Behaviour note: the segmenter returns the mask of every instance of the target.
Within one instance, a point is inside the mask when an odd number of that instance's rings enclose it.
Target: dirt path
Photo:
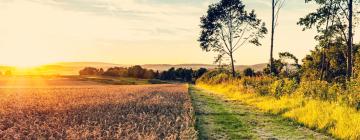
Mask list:
[[[302,126],[292,121],[282,118],[282,117],[262,112],[253,107],[243,104],[239,101],[231,101],[227,100],[223,97],[213,94],[211,92],[202,90],[192,86],[190,88],[190,92],[195,110],[196,118],[196,127],[199,133],[199,139],[213,140],[224,139],[270,139],[274,140],[279,139],[292,139],[290,140],[299,139],[331,139],[331,138],[323,134],[318,133]]]

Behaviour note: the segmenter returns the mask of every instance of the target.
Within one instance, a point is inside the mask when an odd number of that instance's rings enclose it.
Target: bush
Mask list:
[[[258,94],[263,96],[268,95],[275,97],[278,99],[285,95],[290,95],[295,94],[300,95],[307,98],[323,100],[324,101],[339,102],[348,105],[356,107],[360,110],[360,95],[357,93],[360,93],[360,86],[357,81],[353,82],[348,86],[348,90],[345,90],[344,85],[335,83],[331,84],[325,81],[318,81],[320,80],[312,81],[303,81],[300,83],[295,79],[283,78],[279,79],[272,77],[246,77],[239,79],[233,79],[229,73],[218,71],[210,71],[202,76],[196,83],[200,83],[210,85],[215,85],[222,84],[231,85],[243,90],[245,90],[241,92],[250,92]]]
[[[217,70],[213,70],[215,71],[211,71],[207,72],[200,77],[196,82],[197,83],[201,83],[213,85],[222,83],[231,79],[230,74],[230,73]]]
[[[289,95],[291,94],[297,89],[298,85],[296,81],[295,80],[285,79],[279,79],[281,80],[276,80],[272,85],[271,83],[270,90],[270,94],[275,97],[278,98],[279,98],[284,95]]]
[[[254,70],[250,68],[246,68],[243,73],[244,75],[248,77],[252,77],[255,76],[255,71]]]
[[[338,84],[334,84],[332,85],[325,81],[321,81],[317,80],[318,81],[309,81],[301,82],[299,87],[297,91],[297,93],[302,95],[306,97],[310,97],[310,98],[323,100],[336,101],[338,96],[339,92],[343,91],[342,90],[341,86]]]
[[[248,89],[252,89],[256,91],[255,92],[261,95],[268,95],[270,92],[270,85],[276,80],[270,77],[257,77],[249,78],[251,77],[247,77],[242,79],[243,81],[243,86]]]
[[[360,90],[359,79],[357,79],[351,82],[352,83],[347,84],[347,90],[342,92],[341,93],[338,98],[341,103],[347,104],[351,106],[357,108],[355,109],[360,110]]]

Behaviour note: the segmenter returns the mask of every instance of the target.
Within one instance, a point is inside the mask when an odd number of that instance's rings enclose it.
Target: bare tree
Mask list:
[[[274,57],[273,59],[274,42],[275,30],[276,28],[279,15],[280,9],[283,7],[285,0],[272,0],[272,22],[271,35],[271,39],[270,56],[270,74],[272,74],[274,69],[274,65],[273,63]]]

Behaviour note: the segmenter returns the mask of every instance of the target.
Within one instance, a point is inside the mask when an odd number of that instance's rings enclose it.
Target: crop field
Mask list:
[[[71,86],[17,87],[0,87],[0,139],[86,139],[181,139],[193,139],[197,136],[194,127],[194,121],[190,96],[189,98],[187,85],[182,85],[145,85],[127,86],[93,85]]]

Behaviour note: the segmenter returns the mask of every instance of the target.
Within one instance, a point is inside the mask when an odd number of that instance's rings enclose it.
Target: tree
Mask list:
[[[252,77],[255,76],[255,71],[254,70],[250,68],[246,68],[243,73],[244,73],[244,75],[248,77]]]
[[[288,52],[283,52],[279,53],[279,59],[273,59],[273,67],[271,72],[271,67],[269,63],[264,70],[265,75],[266,74],[273,74],[277,76],[282,76],[294,78],[294,77],[299,76],[299,71],[301,67],[300,63],[299,65],[299,60],[292,54]]]
[[[286,0],[272,0],[272,22],[271,35],[271,39],[270,56],[270,74],[272,74],[274,70],[274,66],[273,61],[274,60],[273,55],[274,41],[275,31],[277,24],[278,19],[280,10],[282,8],[285,1]]]
[[[279,57],[281,62],[285,68],[284,75],[287,77],[291,77],[298,76],[298,71],[300,70],[301,66],[299,63],[299,60],[295,57],[296,56],[288,52],[281,52],[283,53],[279,53]],[[289,63],[289,61],[292,61],[292,63]]]
[[[99,69],[92,67],[87,67],[79,71],[79,74],[82,75],[93,76],[97,75],[101,75],[102,73],[101,74],[101,69]]]
[[[129,67],[128,69],[128,73],[130,77],[137,78],[145,78],[143,77],[146,70],[141,67],[142,66],[137,65],[135,66]]]
[[[304,30],[309,29],[315,26],[321,35],[315,37],[317,40],[326,42],[326,44],[330,44],[331,42],[340,38],[342,43],[347,44],[346,52],[347,56],[347,77],[349,81],[352,76],[353,67],[353,30],[352,32],[353,26],[353,0],[305,0],[306,4],[307,2],[314,2],[321,6],[316,11],[309,14],[305,17],[300,19],[298,24],[304,26]],[[325,48],[322,49],[323,54],[322,67],[322,72],[324,73],[326,61],[325,51],[327,50],[329,45],[324,45]]]
[[[347,43],[348,47],[347,49],[348,61],[347,66],[348,64],[347,71],[347,80],[349,81],[351,79],[352,75],[353,68],[352,70],[353,65],[353,61],[352,57],[353,53],[353,30],[352,32],[353,26],[353,0],[349,0],[348,3],[348,20],[349,24],[348,29],[348,38]]]
[[[156,73],[152,70],[145,70],[145,72],[143,76],[144,79],[152,79],[156,77]]]
[[[103,73],[103,75],[108,76],[117,76],[122,77],[126,77],[130,76],[128,74],[128,70],[127,68],[119,67],[112,67],[114,68],[109,68],[108,70]]]
[[[302,60],[303,64],[301,68],[302,72],[302,76],[304,79],[311,80],[318,80],[322,75],[324,80],[328,82],[340,82],[342,83],[346,81],[347,71],[347,66],[346,59],[347,61],[346,52],[347,44],[344,44],[341,38],[340,38],[336,40],[332,42],[331,42],[328,49],[326,49],[325,54],[328,58],[335,58],[333,59],[328,59],[325,64],[325,71],[323,74],[321,70],[323,69],[322,65],[322,59],[323,53],[322,48],[324,47],[320,45],[328,45],[323,43],[319,43],[314,50],[312,50],[310,55],[308,55]],[[354,45],[354,49],[353,49],[355,54],[358,54],[358,49],[359,49],[360,45]],[[355,62],[359,62],[359,55],[356,56],[358,57],[354,57],[358,60]]]
[[[206,68],[201,68],[197,70],[196,70],[193,75],[194,75],[194,78],[197,79],[199,78],[208,71]]]
[[[167,71],[163,71],[160,75],[160,79],[163,80],[176,80],[176,72],[174,67],[171,68]]]
[[[264,37],[267,32],[265,25],[260,19],[258,19],[254,11],[248,12],[245,9],[245,5],[239,0],[222,0],[218,3],[210,5],[206,15],[201,18],[201,24],[200,26],[202,30],[199,39],[200,44],[201,48],[205,51],[213,51],[219,53],[218,57],[222,57],[226,55],[230,57],[232,76],[235,77],[236,75],[234,63],[234,55],[237,50],[248,43],[258,46],[262,44],[259,41],[259,39]]]

